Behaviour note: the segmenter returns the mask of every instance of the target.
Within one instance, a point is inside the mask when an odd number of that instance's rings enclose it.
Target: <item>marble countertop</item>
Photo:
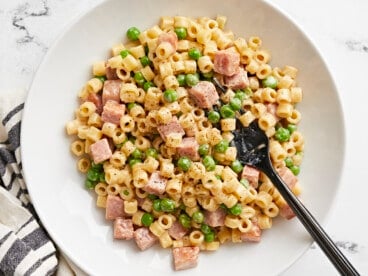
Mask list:
[[[290,15],[306,32],[312,39],[324,57],[336,81],[343,107],[346,125],[346,160],[340,188],[335,206],[326,225],[325,229],[362,275],[368,275],[368,223],[365,211],[368,191],[368,185],[365,181],[368,177],[368,166],[366,160],[366,155],[368,151],[365,146],[368,140],[368,130],[361,123],[368,115],[368,110],[365,100],[368,100],[367,66],[368,62],[368,18],[365,14],[368,10],[368,1],[362,0],[328,0],[322,1],[294,0],[268,0]],[[38,66],[51,44],[71,20],[103,0],[16,0],[10,1],[0,0],[0,93],[14,93],[19,90],[25,90],[29,88]],[[312,245],[310,249],[290,268],[282,274],[286,276],[297,275],[337,275],[336,271],[316,245]]]

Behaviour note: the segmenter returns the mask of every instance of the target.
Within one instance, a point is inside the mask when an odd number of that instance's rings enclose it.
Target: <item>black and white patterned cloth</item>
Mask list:
[[[20,140],[21,118],[24,103],[8,106],[15,103],[0,97],[0,275],[51,275],[55,274],[58,266],[58,260],[56,254],[56,249],[53,243],[45,231],[41,226],[30,200],[25,182],[22,175],[22,165],[20,151]]]

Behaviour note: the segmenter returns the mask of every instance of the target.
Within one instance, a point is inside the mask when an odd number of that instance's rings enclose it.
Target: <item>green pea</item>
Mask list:
[[[180,214],[179,217],[179,221],[181,225],[185,228],[190,228],[191,226],[191,221],[190,217],[186,214]]]
[[[140,34],[140,30],[139,29],[135,27],[132,27],[128,29],[126,34],[129,40],[134,41],[138,40]]]
[[[177,80],[179,84],[179,86],[185,86],[186,84],[186,78],[185,74],[180,74],[176,76]]]
[[[229,146],[229,142],[226,140],[221,140],[219,143],[214,146],[214,150],[217,152],[222,153],[226,152],[226,150],[227,150]]]
[[[241,101],[243,101],[246,97],[247,96],[244,91],[240,90],[239,90],[235,93],[234,98],[237,98]]]
[[[285,142],[289,140],[290,138],[290,132],[287,128],[279,127],[276,131],[275,136],[276,140],[280,141],[281,142]]]
[[[195,48],[191,48],[190,50],[189,48],[188,55],[189,57],[194,60],[198,60],[201,56],[201,53],[199,49]]]
[[[148,213],[144,213],[141,218],[141,222],[144,226],[149,227],[152,223],[154,220],[154,218],[152,214]]]
[[[207,144],[204,144],[200,145],[198,149],[198,153],[202,156],[204,156],[208,154],[210,149],[210,146]]]
[[[148,156],[152,157],[156,159],[158,158],[158,151],[154,148],[148,148],[145,153],[147,158]]]
[[[229,212],[233,215],[237,216],[241,214],[242,210],[242,208],[241,204],[238,203],[236,204],[230,208],[229,207]]]
[[[122,50],[120,53],[120,54],[123,59],[129,55],[130,54],[129,50]]]
[[[102,171],[103,169],[103,164],[101,163],[95,164],[97,163],[92,162],[91,165],[91,169],[95,170],[96,171]]]
[[[242,184],[245,188],[249,188],[249,181],[247,179],[243,178],[240,180],[240,184]]]
[[[222,180],[222,179],[221,175],[215,175],[215,176],[218,180]]]
[[[139,104],[132,102],[134,103],[128,103],[127,108],[129,111],[134,107],[138,105]]]
[[[293,161],[291,157],[286,157],[284,161],[285,161],[285,164],[289,169],[292,165],[293,167]]]
[[[102,171],[99,175],[99,182],[106,182],[105,177],[105,173],[103,172]]]
[[[211,232],[207,234],[204,234],[204,241],[207,242],[213,242],[215,238],[215,233],[213,232]]]
[[[163,211],[161,209],[161,199],[154,199],[153,202],[153,209],[158,212],[159,212]]]
[[[297,129],[297,126],[294,124],[288,124],[287,128],[289,131],[291,135],[294,131],[298,130]]]
[[[300,167],[296,165],[292,165],[289,169],[291,170],[293,174],[297,176],[300,172]]]
[[[90,168],[87,173],[87,179],[93,182],[95,182],[99,180],[99,177],[100,173],[94,169],[92,168]]]
[[[175,90],[171,89],[167,89],[163,94],[163,96],[165,100],[166,101],[170,103],[175,102],[178,98],[177,92]]]
[[[235,117],[235,113],[233,109],[232,109],[230,105],[226,104],[227,105],[223,105],[220,109],[220,113],[223,118],[233,118]]]
[[[201,230],[204,234],[208,234],[213,232],[213,231],[209,225],[203,223],[201,226]]]
[[[187,171],[188,171],[191,165],[191,160],[187,157],[183,156],[185,157],[180,157],[178,161],[178,165],[182,170],[186,172]]]
[[[88,179],[86,179],[85,182],[85,187],[88,189],[94,189],[94,187],[95,187],[97,183]]]
[[[214,124],[219,122],[220,118],[220,114],[216,111],[212,110],[208,112],[208,120],[212,123]]]
[[[150,194],[146,197],[148,197],[148,199],[152,200],[152,201],[158,198],[158,196],[153,194]]]
[[[201,73],[201,74],[203,78],[203,79],[207,80],[211,80],[213,77],[214,73],[215,72],[211,71],[206,73]]]
[[[106,76],[96,76],[94,78],[100,79],[99,80],[103,83],[104,83],[106,79]]]
[[[191,87],[196,85],[199,81],[199,78],[197,74],[187,74],[185,77],[185,79],[186,85]]]
[[[129,163],[130,167],[133,167],[135,164],[143,162],[139,159],[133,159],[135,158],[131,159],[130,158]]]
[[[162,200],[161,198],[161,210],[164,212],[170,212],[174,211],[175,207],[175,201],[171,199],[167,198],[163,198]]]
[[[250,95],[251,97],[253,94],[252,90],[248,87],[243,90],[246,95],[247,99]]]
[[[137,84],[141,86],[144,85],[144,84],[146,81],[142,73],[140,72],[136,72],[134,75],[134,79]]]
[[[215,170],[216,166],[216,163],[212,156],[208,155],[206,155],[203,159],[202,161],[207,171],[211,171]]]
[[[149,60],[148,56],[144,56],[140,58],[140,61],[143,67],[150,65],[151,63],[150,58]]]
[[[131,153],[131,154],[130,156],[135,159],[141,159],[143,156],[142,152],[137,148]]]
[[[194,222],[198,223],[202,223],[204,220],[204,215],[201,211],[197,211],[193,213],[192,218]]]
[[[271,75],[262,80],[262,83],[263,87],[267,87],[275,89],[277,86],[278,82],[276,78],[273,76]]]
[[[148,81],[144,83],[143,86],[144,91],[147,91],[150,87],[154,87],[155,86],[154,83],[150,82],[152,81]]]
[[[238,111],[240,110],[242,105],[242,101],[238,98],[235,98],[235,97],[231,99],[229,105],[230,103],[230,107],[233,109],[231,110]]]
[[[236,161],[233,161],[231,165],[231,169],[236,173],[239,173],[243,170],[243,166],[239,160],[234,160]]]
[[[187,29],[184,27],[176,27],[174,30],[174,31],[176,34],[179,40],[182,40],[186,38],[187,36]]]

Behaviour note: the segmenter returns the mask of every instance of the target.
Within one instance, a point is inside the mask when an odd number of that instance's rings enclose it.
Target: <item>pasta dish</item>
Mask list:
[[[263,231],[271,228],[273,219],[279,216],[290,219],[295,215],[267,177],[257,169],[243,164],[236,158],[240,155],[233,143],[233,131],[240,127],[247,127],[255,120],[269,138],[271,161],[279,174],[295,195],[301,194],[298,179],[304,148],[304,138],[297,128],[302,116],[295,106],[302,100],[302,89],[296,82],[297,68],[289,65],[274,67],[270,65],[271,53],[263,47],[261,37],[237,37],[232,31],[225,29],[226,17],[218,15],[215,19],[204,17],[194,19],[182,16],[162,16],[158,24],[144,31],[132,26],[126,33],[127,41],[113,45],[109,59],[95,62],[92,67],[92,76],[78,93],[80,103],[75,112],[75,118],[66,124],[66,133],[76,138],[71,144],[71,151],[78,159],[77,164],[78,170],[86,175],[85,187],[94,191],[97,206],[104,209],[106,220],[110,221],[114,229],[113,238],[120,240],[134,240],[140,250],[145,250],[157,243],[172,250],[174,269],[180,270],[197,266],[199,251],[215,251],[223,243],[259,242]],[[220,90],[216,82],[227,89]]]

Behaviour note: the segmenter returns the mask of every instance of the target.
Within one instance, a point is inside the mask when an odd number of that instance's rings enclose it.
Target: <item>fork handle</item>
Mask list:
[[[262,166],[264,172],[269,178],[276,187],[286,201],[299,219],[307,230],[339,272],[342,275],[348,275],[346,276],[355,275],[360,275],[357,271],[349,261],[338,248],[331,239],[328,235],[323,229],[314,217],[295,195],[291,191],[288,187],[283,181],[272,167],[268,164],[267,166]]]

